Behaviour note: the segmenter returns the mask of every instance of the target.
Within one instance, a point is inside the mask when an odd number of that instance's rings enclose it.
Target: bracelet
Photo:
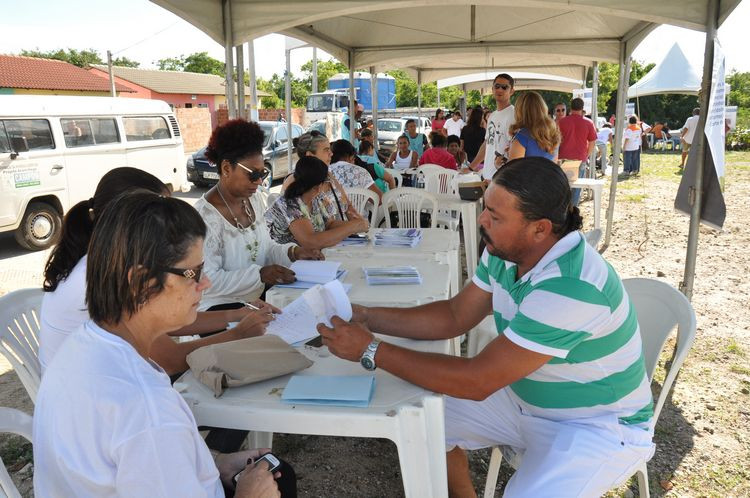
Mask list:
[[[299,246],[295,246],[291,247],[291,254],[290,261],[295,262],[298,258],[297,253],[297,249],[299,249]]]

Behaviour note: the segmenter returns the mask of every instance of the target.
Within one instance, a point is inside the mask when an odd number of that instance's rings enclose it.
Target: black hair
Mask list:
[[[452,143],[455,143],[460,145],[460,139],[458,136],[454,135],[449,135],[446,140],[446,144],[449,145]]]
[[[636,117],[634,116],[630,116],[629,120],[627,121],[631,124],[637,124],[638,121]]]
[[[262,154],[264,139],[264,133],[257,123],[240,119],[233,119],[214,129],[212,133],[205,151],[206,156],[221,172],[221,165],[224,160],[228,161],[234,169],[238,160],[249,155],[257,155]]]
[[[205,238],[206,226],[199,213],[184,201],[142,190],[121,194],[105,209],[93,232],[88,254],[86,280],[86,302],[90,317],[97,323],[117,323],[137,312],[149,299],[162,291],[167,277],[164,268],[173,267],[186,256],[191,245]]]
[[[368,150],[374,149],[374,145],[368,141],[361,141],[359,147],[359,154],[367,154]]]
[[[495,81],[500,78],[507,80],[512,88],[514,88],[514,79],[509,74],[505,73],[500,73],[494,78],[493,83],[493,85]]]
[[[570,108],[574,111],[579,111],[583,110],[584,106],[584,102],[583,99],[579,98],[575,98],[571,100]]]
[[[472,111],[469,115],[466,125],[466,127],[471,128],[481,128],[481,123],[483,116],[483,111],[481,106],[477,106],[473,107]]]
[[[363,138],[373,136],[373,132],[372,130],[368,128],[365,128],[360,131],[360,138]]]
[[[405,127],[409,125],[411,123],[417,124],[415,123],[417,122],[413,119],[407,119],[405,123]]]
[[[430,132],[430,142],[432,147],[442,147],[446,145],[447,138],[441,133],[436,131]]]
[[[288,186],[284,193],[285,199],[292,199],[300,196],[314,187],[323,183],[328,179],[328,167],[323,161],[316,157],[312,156],[303,156],[296,163],[293,176],[295,181]]]
[[[45,267],[43,289],[48,292],[54,291],[60,283],[67,278],[77,263],[87,252],[93,230],[102,211],[119,195],[130,190],[138,188],[145,189],[158,194],[169,192],[166,185],[153,175],[140,169],[129,167],[120,167],[108,171],[99,182],[93,197],[75,204],[68,212],[64,219],[60,241],[51,253]]]
[[[444,111],[440,108],[438,108],[437,110],[436,108],[435,114],[433,120],[439,119],[438,118],[440,113]]]
[[[356,151],[353,145],[348,140],[340,139],[331,143],[331,147],[332,157],[331,162],[333,163],[344,160],[348,158],[353,155],[356,155]]]
[[[526,220],[531,221],[547,219],[552,223],[552,232],[561,238],[571,232],[581,229],[583,221],[579,209],[571,204],[571,191],[569,182],[565,174],[559,166],[551,160],[541,157],[526,157],[512,160],[507,163],[495,173],[492,179],[493,183],[502,187],[515,196],[518,201],[518,208]]]

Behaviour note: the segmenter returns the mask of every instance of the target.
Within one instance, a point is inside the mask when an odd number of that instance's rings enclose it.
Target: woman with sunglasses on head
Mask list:
[[[161,336],[195,322],[202,292],[211,284],[202,274],[205,225],[196,211],[183,201],[140,190],[121,195],[102,212],[92,234],[86,270],[86,300],[90,318],[64,342],[44,375],[36,401],[34,417],[34,490],[37,497],[66,496],[89,497],[118,496],[180,497],[184,496],[225,497],[224,487],[234,490],[234,497],[278,497],[282,474],[272,475],[264,461],[240,474],[235,490],[231,478],[244,468],[249,458],[258,458],[264,449],[217,455],[215,461],[200,435],[190,410],[178,392],[171,388],[167,375],[152,359],[153,343]]]
[[[168,196],[170,192],[159,179],[147,172],[132,167],[121,167],[109,171],[102,177],[92,198],[78,203],[69,210],[64,221],[61,239],[53,250],[45,267],[43,287],[45,291],[40,314],[40,338],[39,359],[43,374],[64,341],[90,317],[85,300],[87,257],[90,239],[102,213],[117,197],[125,192],[141,189]],[[236,327],[203,339],[177,343],[167,336],[160,336],[154,342],[150,356],[169,374],[178,374],[187,370],[186,356],[195,349],[210,344],[240,339],[263,334],[275,308],[259,301],[254,304],[262,310],[252,311],[248,308],[229,311],[199,313],[195,322],[169,334],[175,336],[214,332],[225,329],[230,322],[239,322]]]
[[[369,230],[368,224],[340,194],[339,189],[332,185],[326,163],[314,156],[303,156],[296,164],[293,176],[294,180],[275,203],[270,207],[265,216],[271,236],[280,243],[296,242],[305,247],[320,249],[336,245],[349,235]]]
[[[296,259],[323,259],[322,253],[316,249],[304,248],[294,243],[279,244],[272,240],[263,218],[264,207],[259,197],[254,195],[269,171],[265,168],[262,152],[264,133],[257,123],[236,119],[227,122],[213,131],[206,152],[207,158],[218,167],[219,182],[198,200],[195,206],[208,227],[205,243],[205,272],[212,282],[212,287],[203,294],[200,309],[224,309],[241,306],[243,302],[258,299],[267,286],[295,281],[294,273],[287,267]]]

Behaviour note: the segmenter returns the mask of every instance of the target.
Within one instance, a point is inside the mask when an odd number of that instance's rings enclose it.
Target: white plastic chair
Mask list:
[[[399,228],[420,228],[420,215],[423,210],[429,211],[431,215],[431,223],[430,228],[435,228],[437,225],[437,213],[438,203],[436,198],[431,194],[421,189],[409,187],[400,187],[402,188],[393,189],[385,193],[382,198],[386,227],[391,228],[390,212],[393,207],[398,214],[399,222]]]
[[[270,208],[276,201],[281,195],[280,193],[269,193],[267,194],[266,203],[266,209]]]
[[[682,364],[685,360],[695,338],[696,330],[696,317],[692,306],[685,296],[671,285],[654,279],[640,278],[623,279],[623,284],[636,311],[640,328],[647,376],[651,383],[661,352],[672,331],[677,328],[676,336],[677,342],[675,352],[655,404],[652,425],[654,427]],[[508,459],[510,465],[517,469],[521,454],[509,447],[493,447],[484,492],[485,498],[494,496],[500,464],[504,455]],[[492,336],[490,326],[492,317],[488,317],[469,333],[468,352],[473,356],[498,334]],[[649,498],[647,463],[643,462],[636,471],[640,498]]]
[[[39,318],[43,292],[41,288],[30,288],[14,291],[0,298],[0,352],[13,367],[32,400],[35,401],[41,379],[41,369],[38,357],[39,345],[38,337],[40,326]]]
[[[602,235],[602,230],[599,228],[597,228],[583,233],[583,237],[590,246],[596,248],[600,240]]]
[[[23,437],[29,441],[32,441],[32,432],[33,424],[32,417],[25,413],[15,409],[4,407],[0,407],[0,432],[5,433],[12,433]],[[14,483],[1,459],[0,460],[0,489],[4,495],[10,498],[21,498],[21,495]]]
[[[387,168],[386,171],[387,172],[393,176],[396,186],[396,188],[401,187],[403,183],[403,173],[400,171],[393,168]]]
[[[346,194],[351,204],[360,215],[367,220],[369,220],[371,226],[377,226],[378,211],[378,207],[380,203],[380,199],[376,193],[369,189],[354,187],[345,188]]]
[[[436,194],[457,195],[456,185],[457,171],[448,169],[438,166],[438,169],[433,169],[431,164],[429,169],[419,170],[424,183],[424,190],[430,193]],[[460,214],[456,211],[452,211],[440,210],[437,217],[439,226],[444,226],[452,230],[458,230],[460,219]]]

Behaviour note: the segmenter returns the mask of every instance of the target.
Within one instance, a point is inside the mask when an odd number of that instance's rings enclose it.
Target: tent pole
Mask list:
[[[378,132],[377,124],[379,107],[378,96],[378,80],[375,66],[370,66],[371,80],[372,119],[373,123],[373,139],[375,151],[379,151]]]
[[[599,72],[599,65],[598,61],[594,61],[592,67],[592,88],[591,99],[592,103],[591,118],[598,132],[597,119],[598,121],[598,94]],[[596,174],[595,169],[595,162],[597,151],[597,147],[595,147],[589,160],[590,167],[589,168],[589,178],[595,178]]]
[[[313,47],[312,70],[312,93],[318,93],[318,82],[317,59],[317,47]]]
[[[627,97],[627,92],[631,66],[630,48],[628,42],[620,42],[619,78],[617,94],[615,136],[614,140],[612,168],[609,201],[607,209],[605,239],[603,244],[599,250],[601,254],[608,248],[611,238],[615,202],[618,177],[618,172],[622,147],[622,138],[624,130],[624,123],[625,105]]]
[[[231,7],[231,0],[223,0],[222,7],[222,11],[224,34],[225,62],[225,92],[228,114],[228,118],[232,119],[236,117],[235,92],[233,74],[233,39]]]
[[[237,70],[236,68],[237,80],[236,84],[237,86],[238,116],[243,119],[247,119],[247,115],[245,101],[245,92],[244,77],[245,73],[244,64],[244,44],[236,45],[236,60]]]
[[[706,29],[703,74],[699,98],[700,112],[698,124],[690,154],[696,154],[695,183],[691,196],[693,200],[690,219],[684,275],[679,287],[688,299],[692,298],[696,264],[701,213],[702,209],[703,186],[704,172],[706,165],[706,156],[709,152],[704,130],[707,118],[713,73],[714,43],[717,33],[719,13],[719,0],[710,0],[708,5]]]
[[[249,83],[251,96],[249,120],[259,121],[258,110],[258,104],[257,87],[255,67],[254,40],[250,40],[248,43],[248,61]]]
[[[287,158],[288,172],[293,173],[293,158],[292,133],[292,126],[291,88],[291,48],[286,48],[285,53],[286,66],[285,71],[285,110],[286,118],[287,140]]]
[[[353,50],[348,51],[349,81],[349,103],[348,107],[350,130],[350,142],[356,146],[356,122],[355,124],[356,107],[354,104],[355,99],[354,78],[354,73],[355,55]]]
[[[421,120],[422,114],[421,110],[422,104],[422,81],[421,72],[419,69],[417,72],[417,87],[418,109],[418,119],[417,128],[419,133],[421,133],[422,123]]]

